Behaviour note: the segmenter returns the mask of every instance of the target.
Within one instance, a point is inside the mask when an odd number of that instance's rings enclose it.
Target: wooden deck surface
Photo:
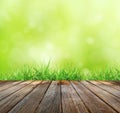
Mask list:
[[[70,81],[0,81],[0,113],[120,113],[120,81]]]

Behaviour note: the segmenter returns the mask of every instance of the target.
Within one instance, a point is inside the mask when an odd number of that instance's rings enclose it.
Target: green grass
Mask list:
[[[55,69],[51,68],[49,64],[46,66],[40,66],[26,65],[21,68],[19,68],[11,72],[1,73],[0,76],[0,80],[120,80],[120,68],[119,66],[113,67],[107,67],[103,69],[99,70],[91,70],[91,71],[87,69],[82,69],[81,67],[81,69],[70,66],[62,68],[57,68]]]

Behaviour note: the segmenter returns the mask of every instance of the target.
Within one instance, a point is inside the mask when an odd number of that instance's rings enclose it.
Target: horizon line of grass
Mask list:
[[[86,69],[78,68],[71,66],[71,67],[69,66],[65,68],[66,67],[62,68],[54,69],[50,68],[50,63],[49,63],[46,65],[40,66],[36,65],[38,66],[32,65],[26,65],[21,68],[19,68],[15,71],[3,73],[0,74],[0,80],[120,80],[120,68],[119,66],[113,67],[107,67],[103,69],[99,70],[93,70],[95,71],[91,70],[93,71]]]

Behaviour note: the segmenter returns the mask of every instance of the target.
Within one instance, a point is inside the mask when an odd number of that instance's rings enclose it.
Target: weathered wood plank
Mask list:
[[[9,82],[5,81],[7,82],[2,82],[0,85],[0,92],[7,89],[8,88],[13,87],[13,86],[18,84],[22,82],[23,81],[18,81],[12,82],[14,81],[7,81]]]
[[[89,90],[80,83],[82,82],[78,82],[74,81],[75,82],[72,82],[73,87],[75,88],[82,100],[88,109],[91,113],[116,113],[116,111],[114,110],[109,106],[105,103],[99,98],[95,95]]]
[[[104,101],[109,105],[112,107],[110,108],[112,108],[118,112],[120,112],[120,99],[111,94],[107,92],[92,84],[88,82],[84,81],[82,81],[82,84],[85,86],[96,95]]]
[[[61,104],[60,89],[60,85],[58,81],[53,81],[51,84],[44,97],[40,104],[36,110],[36,112],[34,113],[61,113]]]
[[[70,83],[66,81],[65,81],[61,83],[65,85],[63,85],[61,86],[62,98],[62,109],[63,113],[75,113],[76,111],[76,110],[73,103],[72,104],[72,100],[71,97],[67,94],[69,93],[67,88],[65,86],[66,83],[67,86],[71,84]]]
[[[27,82],[23,82],[19,84],[13,86],[7,89],[0,92],[0,100],[1,100],[6,97],[20,89],[28,84],[29,84],[33,81],[25,81]]]
[[[62,99],[62,107],[63,111],[62,109],[63,112],[61,113],[89,113],[86,108],[82,101],[78,95],[73,87],[72,87],[70,82],[66,81],[62,81],[61,84]]]
[[[53,81],[52,83],[49,81],[0,81],[0,113],[120,113],[120,86],[119,81],[87,81],[89,82],[83,81],[79,82],[75,81]]]
[[[0,84],[2,83],[9,82],[5,80],[0,80]]]
[[[108,92],[114,95],[114,96],[118,96],[116,97],[120,98],[120,91],[118,91],[118,90],[108,86],[98,81],[91,81],[89,82],[95,85]]]
[[[35,111],[39,104],[43,98],[44,94],[45,96],[46,91],[48,88],[50,84],[50,81],[45,81],[40,84],[29,94],[21,101],[10,111],[8,112],[11,113],[35,113]]]
[[[29,91],[31,91],[41,82],[37,81],[34,81],[36,82],[32,82],[32,83],[27,85],[21,89],[14,93],[8,97],[0,101],[0,112],[3,113],[7,113],[9,111],[20,101],[29,93],[31,92]]]
[[[115,89],[120,90],[120,84],[116,83],[117,82],[107,81],[98,81],[110,87],[113,87]]]

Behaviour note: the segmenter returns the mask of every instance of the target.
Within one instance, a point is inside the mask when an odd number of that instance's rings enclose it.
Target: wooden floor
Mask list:
[[[79,81],[81,82],[75,81],[0,81],[0,113],[120,113],[120,81],[108,81],[110,82],[104,81]]]

